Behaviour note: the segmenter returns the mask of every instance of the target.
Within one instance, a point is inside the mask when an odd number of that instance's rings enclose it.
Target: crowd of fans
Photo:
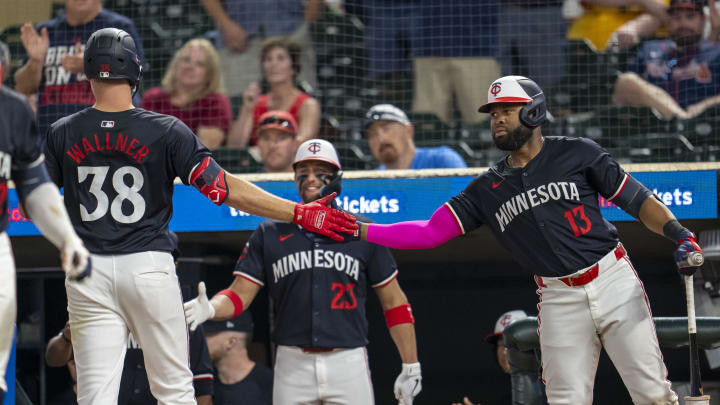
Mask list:
[[[413,116],[423,114],[446,126],[465,127],[479,126],[486,117],[475,110],[486,99],[486,90],[496,77],[512,74],[530,76],[550,94],[549,108],[553,111],[552,93],[568,83],[568,71],[585,67],[568,65],[568,41],[582,41],[596,54],[628,51],[630,56],[622,71],[616,71],[608,105],[649,107],[664,119],[694,119],[720,101],[720,16],[714,0],[451,0],[371,0],[366,2],[309,0],[200,0],[206,15],[217,29],[201,38],[190,39],[175,52],[166,67],[148,63],[153,57],[132,20],[103,7],[103,1],[66,0],[64,9],[47,22],[28,22],[20,28],[23,54],[10,55],[6,46],[0,46],[3,80],[9,79],[13,59],[12,85],[34,104],[42,133],[57,119],[91,105],[94,100],[82,71],[83,46],[91,32],[104,27],[117,27],[127,31],[136,39],[144,69],[164,69],[160,87],[140,88],[134,104],[146,109],[176,116],[188,125],[209,149],[243,149],[261,163],[260,169],[268,172],[289,171],[288,159],[301,142],[319,136],[339,136],[341,141],[358,142],[368,151],[366,168],[465,167],[467,154],[453,152],[450,147],[441,151],[443,158],[426,159],[417,155],[429,153],[412,143],[419,131]],[[413,79],[402,84],[412,96],[406,104],[376,94],[356,117],[331,116],[322,106],[329,89],[324,88],[325,74],[319,74],[316,48],[340,44],[313,42],[313,25],[327,15],[356,16],[364,23],[361,40],[366,52],[364,77],[342,77],[347,82],[380,83],[397,80],[399,74],[409,71]],[[388,120],[389,125],[364,125],[373,114],[372,104],[390,103],[406,118]],[[288,123],[283,130],[261,131],[262,118],[274,117]],[[353,119],[357,121],[355,137],[343,133],[354,126],[344,124]],[[569,19],[568,3],[580,7],[578,15]],[[441,146],[444,134],[438,134],[430,146]]]

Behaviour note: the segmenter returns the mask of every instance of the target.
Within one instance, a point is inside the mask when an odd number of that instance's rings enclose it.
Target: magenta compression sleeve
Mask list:
[[[429,220],[421,221],[409,221],[386,225],[380,224],[368,224],[367,240],[373,243],[397,249],[424,249],[436,247],[463,233],[455,217],[448,206],[444,204],[434,212]]]

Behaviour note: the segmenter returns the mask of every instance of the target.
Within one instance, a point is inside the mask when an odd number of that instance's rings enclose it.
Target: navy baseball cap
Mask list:
[[[250,312],[245,312],[235,318],[224,321],[208,321],[202,324],[206,334],[228,331],[247,333],[252,333],[254,326]]]
[[[379,104],[372,107],[367,111],[364,123],[364,129],[367,130],[369,126],[378,121],[391,121],[400,123],[408,126],[410,122],[404,111],[393,105],[389,104]]]
[[[667,13],[671,13],[678,10],[684,9],[689,10],[693,10],[702,13],[705,2],[704,0],[671,0],[669,8]]]

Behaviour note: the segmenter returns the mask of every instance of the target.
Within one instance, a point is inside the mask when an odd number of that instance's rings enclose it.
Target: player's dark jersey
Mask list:
[[[102,112],[91,107],[53,123],[46,140],[45,154],[49,173],[54,182],[65,189],[65,205],[76,231],[91,252],[99,254],[120,254],[154,250],[171,252],[177,243],[169,236],[168,224],[172,214],[173,181],[177,176],[187,185],[192,168],[210,153],[190,130],[177,118],[137,108],[121,112]]]
[[[6,230],[8,223],[8,192],[7,183],[11,178],[14,171],[23,170],[41,162],[42,157],[40,143],[35,116],[23,96],[4,86],[0,86],[0,135],[0,232]]]
[[[237,263],[234,275],[243,277],[261,286],[267,285],[274,304],[275,320],[273,338],[276,344],[307,347],[342,348],[361,347],[367,345],[367,322],[365,311],[368,286],[379,287],[391,282],[397,276],[397,264],[387,248],[362,241],[339,243],[328,238],[316,235],[290,223],[265,220],[253,233]]]
[[[466,189],[448,202],[465,233],[483,224],[488,225],[499,240],[525,268],[534,274],[551,277],[567,275],[593,264],[618,244],[617,229],[602,217],[598,202],[598,193],[611,201],[620,194],[628,176],[613,158],[593,141],[583,138],[545,137],[544,145],[538,154],[523,168],[509,168],[504,159],[487,172],[473,180]]]
[[[243,404],[264,405],[272,405],[273,378],[272,371],[267,367],[256,363],[248,375],[242,380],[234,384],[223,384],[217,376],[215,376],[214,389],[213,405],[239,405]]]
[[[156,405],[157,401],[150,391],[149,382],[144,364],[143,351],[133,339],[129,339],[120,385],[118,405]],[[189,339],[190,368],[193,375],[193,385],[196,396],[213,395],[213,368],[204,334],[204,330],[200,324],[196,331],[190,332]]]

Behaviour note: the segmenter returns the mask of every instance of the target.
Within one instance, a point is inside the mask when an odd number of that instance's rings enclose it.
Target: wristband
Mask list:
[[[391,328],[396,325],[401,324],[407,323],[414,324],[414,318],[412,314],[412,310],[410,304],[404,304],[384,311],[386,322],[387,327]]]
[[[234,311],[232,317],[236,317],[242,313],[244,308],[243,303],[241,299],[233,290],[229,289],[223,289],[215,295],[224,295],[230,299],[234,306]]]
[[[676,243],[679,241],[683,240],[689,236],[695,238],[695,236],[692,232],[685,228],[675,219],[673,219],[664,224],[663,228],[663,232],[664,236]]]

